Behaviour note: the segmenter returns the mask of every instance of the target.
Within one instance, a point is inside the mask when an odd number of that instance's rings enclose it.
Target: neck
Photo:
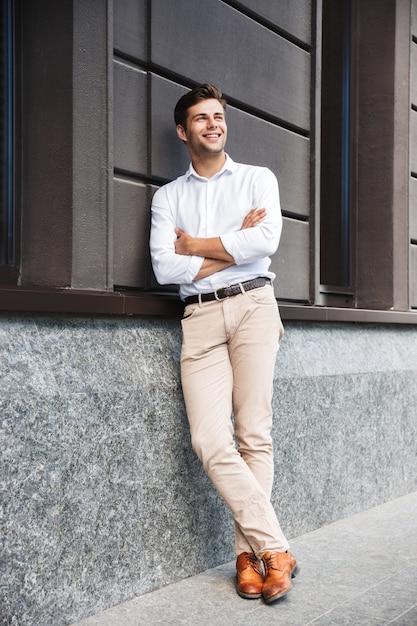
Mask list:
[[[199,158],[194,155],[192,159],[192,163],[194,168],[198,175],[209,179],[221,170],[226,160],[226,156],[224,152],[219,155],[213,155],[210,157]]]

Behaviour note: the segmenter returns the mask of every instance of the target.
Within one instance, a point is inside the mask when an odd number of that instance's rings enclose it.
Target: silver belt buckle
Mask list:
[[[218,291],[220,290],[215,290],[214,292],[215,298],[217,301],[221,301],[230,297],[230,296],[226,294],[223,298],[222,298],[218,296]],[[220,288],[225,290],[227,288]]]

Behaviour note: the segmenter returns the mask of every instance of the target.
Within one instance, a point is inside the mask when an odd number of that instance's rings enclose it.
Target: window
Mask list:
[[[1,90],[1,120],[0,139],[1,143],[0,166],[1,203],[0,208],[0,265],[12,265],[13,261],[13,144],[13,70],[12,5],[11,0],[1,0],[0,5],[0,56],[1,68],[0,72]]]
[[[322,0],[321,106],[320,247],[320,305],[387,311],[409,312],[409,261],[410,251],[408,190],[409,186],[410,78],[410,5],[399,0],[381,0],[377,14],[373,3],[350,0]]]
[[[352,227],[350,183],[351,167],[350,145],[351,109],[351,0],[323,0],[323,29],[322,52],[321,174],[320,279],[323,303],[330,305],[335,298],[338,305],[352,306],[353,299],[352,268]]]

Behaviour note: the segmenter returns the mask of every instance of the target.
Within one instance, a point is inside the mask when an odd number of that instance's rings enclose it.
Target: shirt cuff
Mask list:
[[[198,256],[190,256],[190,261],[187,270],[185,278],[184,283],[188,284],[192,283],[195,277],[199,272],[204,261],[204,257]]]
[[[221,235],[220,238],[224,248],[225,248],[226,252],[232,256],[236,265],[242,264],[248,261],[248,257],[244,253],[241,246],[237,245],[235,233],[226,233],[228,234]]]

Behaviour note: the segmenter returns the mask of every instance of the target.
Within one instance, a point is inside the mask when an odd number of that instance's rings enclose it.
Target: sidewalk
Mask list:
[[[268,606],[261,600],[243,600],[236,594],[234,562],[216,568],[147,594],[77,623],[72,626],[125,626],[158,625],[214,626],[218,624],[234,626],[306,626],[312,624],[321,626],[346,625],[380,626],[390,624],[397,626],[417,626],[417,496],[416,492],[291,540],[291,547],[299,563],[301,570],[288,595]]]

